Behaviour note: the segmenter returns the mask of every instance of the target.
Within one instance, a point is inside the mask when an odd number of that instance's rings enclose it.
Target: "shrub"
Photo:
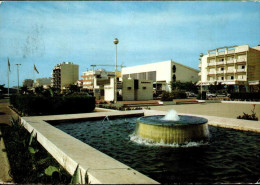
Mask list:
[[[172,91],[172,92],[174,99],[182,99],[187,98],[187,96],[185,92],[183,91],[176,90]]]
[[[252,105],[253,107],[252,111],[251,109],[252,114],[250,115],[251,114],[247,114],[243,112],[243,114],[241,117],[240,115],[236,118],[238,119],[253,120],[258,121],[258,117],[256,116],[255,109],[255,104]]]
[[[164,101],[172,101],[174,99],[182,99],[187,98],[187,96],[185,92],[179,90],[175,90],[171,92],[163,92],[162,95],[161,100]]]
[[[92,112],[95,108],[95,98],[87,95],[81,95],[59,96],[49,97],[34,95],[12,95],[10,98],[10,103],[19,111],[23,114],[26,115],[37,115],[58,114],[64,114],[79,113]]]
[[[259,92],[257,93],[231,93],[230,97],[232,101],[233,100],[237,100],[235,99],[240,100],[249,100],[253,101],[256,100],[260,100],[260,94]]]
[[[23,126],[19,124],[17,120],[11,119],[12,126],[6,126],[1,128],[3,137],[5,141],[6,145],[6,150],[10,164],[11,170],[8,172],[13,179],[14,183],[23,184],[69,184],[72,176],[68,174],[63,167],[59,165],[55,159],[36,141],[36,138],[33,138]],[[57,168],[57,173],[46,174],[46,170],[51,166]]]

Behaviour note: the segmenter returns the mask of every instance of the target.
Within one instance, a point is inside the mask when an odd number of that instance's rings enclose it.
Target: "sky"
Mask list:
[[[193,68],[198,69],[200,52],[206,54],[208,50],[220,47],[247,44],[251,47],[257,46],[260,42],[260,2],[226,1],[126,1],[110,1],[106,2],[96,1],[21,1],[19,2],[1,2],[0,7],[0,84],[7,84],[8,75],[8,57],[11,65],[10,80],[10,87],[17,86],[17,64],[21,64],[19,71],[20,87],[24,79],[50,77],[54,66],[63,62],[72,62],[79,65],[79,79],[84,71],[92,69],[89,65],[96,64],[115,64],[115,46],[113,42],[114,38],[118,38],[119,42],[117,46],[117,59],[118,65],[122,64],[128,67],[138,65],[171,60]],[[32,72],[34,63],[40,74]],[[112,72],[115,67],[100,67]]]

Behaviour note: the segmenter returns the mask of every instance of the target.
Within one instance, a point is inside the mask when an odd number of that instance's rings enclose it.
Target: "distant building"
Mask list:
[[[34,87],[43,86],[45,88],[46,88],[51,85],[51,79],[53,78],[50,77],[48,78],[38,78],[35,80]]]
[[[80,77],[84,78],[78,82],[83,89],[87,89],[93,92],[94,92],[96,99],[104,99],[104,93],[105,95],[104,87],[105,85],[109,85],[112,77],[113,79],[115,75],[115,72],[110,72],[103,69],[97,69],[99,70],[94,70],[83,72],[83,75]],[[120,72],[117,72],[117,79],[122,75],[121,74]],[[120,89],[120,82],[117,81],[118,83],[117,89]],[[113,87],[114,89],[114,84]]]
[[[260,46],[252,47],[247,46],[249,45],[243,45],[239,46],[222,47],[207,51],[206,55],[201,54],[199,67],[202,71],[199,73],[200,81],[197,83],[205,89],[203,90],[207,90],[208,86],[212,84],[220,83],[227,86],[232,89],[236,92],[260,92]]]
[[[198,75],[199,71],[190,67],[181,64],[170,60],[168,61],[160,62],[141,65],[130,67],[122,68],[122,78],[124,79],[128,79],[129,77],[132,79],[147,80],[151,80],[153,83],[153,88],[157,91],[171,91],[171,82],[173,81],[188,82],[192,82],[196,83],[198,80]]]
[[[35,82],[31,79],[25,79],[23,82],[23,86],[27,86],[27,88],[32,88],[33,86],[33,82]]]
[[[52,75],[51,86],[55,88],[62,89],[63,89],[70,84],[74,84],[78,81],[79,71],[79,66],[70,62],[63,62],[63,63],[56,65],[53,70]]]

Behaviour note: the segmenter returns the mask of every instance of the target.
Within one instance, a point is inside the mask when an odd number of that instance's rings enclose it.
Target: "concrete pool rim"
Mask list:
[[[88,174],[90,182],[96,184],[131,184],[135,183],[142,184],[157,184],[159,183],[150,178],[123,164],[84,143],[54,127],[47,122],[54,122],[56,121],[61,122],[75,120],[86,120],[90,118],[92,119],[103,118],[107,116],[111,117],[115,116],[136,115],[143,115],[147,116],[152,115],[162,115],[168,113],[164,111],[144,110],[137,110],[133,111],[122,111],[100,112],[80,114],[43,116],[22,117],[21,122],[29,132],[33,132],[37,135],[37,139],[50,154],[72,175],[77,166],[79,163],[81,175],[81,182],[85,184],[84,178],[85,174]],[[227,128],[231,128],[235,129],[260,133],[260,122],[244,120],[241,120],[211,116],[184,114],[178,114],[181,115],[187,115],[203,117],[209,120],[208,123],[210,125]],[[95,161],[99,156],[102,162],[99,167],[95,167],[96,165]],[[108,165],[112,164],[112,166]]]

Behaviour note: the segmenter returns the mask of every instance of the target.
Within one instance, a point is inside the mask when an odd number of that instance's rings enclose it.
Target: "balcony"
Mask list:
[[[231,54],[235,53],[235,49],[231,49],[233,50],[229,50],[228,49],[227,54]]]
[[[217,64],[215,62],[212,62],[208,63],[208,66],[215,66]]]
[[[216,72],[211,72],[213,71],[209,72],[208,71],[208,75],[216,75]]]
[[[226,74],[233,73],[236,71],[234,70],[226,70]]]
[[[246,62],[246,58],[239,58],[238,60],[237,58],[237,63],[241,63]]]
[[[218,55],[224,55],[225,53],[225,51],[220,51],[222,52],[218,52]]]
[[[223,71],[217,71],[217,74],[223,74],[225,72]]]
[[[201,76],[201,72],[199,72],[198,75]]]
[[[202,67],[201,63],[197,66],[200,68]]]
[[[216,65],[224,65],[224,61],[218,61],[220,62],[216,62]]]
[[[247,69],[236,69],[236,72],[242,72],[242,73],[247,71],[245,70]]]
[[[216,53],[209,53],[209,57],[214,56],[216,56]]]
[[[234,64],[235,62],[234,58],[233,60],[229,60],[225,63],[230,64]]]

